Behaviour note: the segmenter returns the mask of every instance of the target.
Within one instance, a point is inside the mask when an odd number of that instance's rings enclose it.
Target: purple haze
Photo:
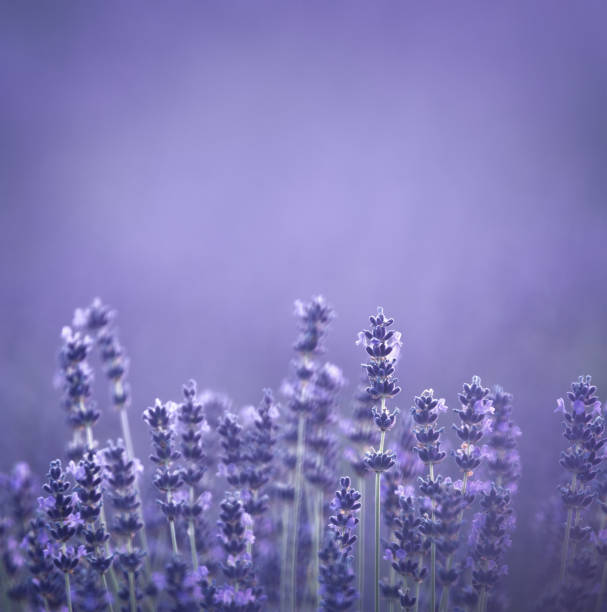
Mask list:
[[[591,373],[604,397],[607,392],[607,271],[605,186],[607,155],[607,11],[602,3],[511,2],[500,6],[481,3],[424,8],[398,3],[132,3],[4,2],[1,10],[0,287],[0,400],[5,420],[0,435],[0,470],[22,457],[41,471],[62,448],[66,434],[52,381],[61,326],[70,322],[72,311],[98,295],[119,310],[122,337],[130,355],[135,410],[140,412],[157,397],[173,398],[188,377],[230,394],[239,405],[257,402],[262,386],[277,388],[287,371],[293,337],[292,300],[323,292],[339,314],[328,337],[329,358],[343,367],[351,383],[343,396],[344,410],[359,375],[360,354],[354,338],[378,303],[396,317],[406,336],[399,376],[405,390],[396,403],[406,410],[413,395],[430,386],[453,404],[461,383],[478,373],[486,384],[500,383],[515,396],[515,415],[523,429],[521,493],[516,500],[519,521],[512,556],[524,554],[530,518],[559,482],[558,453],[563,444],[554,405],[577,374]],[[512,567],[510,582],[524,590],[524,566]],[[134,432],[140,454],[148,453],[147,431]],[[100,431],[110,432],[109,419],[101,418]]]

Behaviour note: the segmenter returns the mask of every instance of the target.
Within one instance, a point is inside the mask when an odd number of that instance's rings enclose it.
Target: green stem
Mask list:
[[[430,611],[435,612],[436,608],[436,544],[433,536],[431,543],[431,569],[430,582],[431,580],[430,589]],[[434,467],[433,463],[429,463],[429,476],[432,482],[434,482]],[[432,500],[432,508],[431,517],[433,524],[435,519],[434,500]]]
[[[359,476],[359,489],[362,495],[361,499],[359,540],[358,555],[358,584],[360,607],[360,612],[364,612],[363,608],[364,604],[364,572],[365,550],[365,534],[366,530],[365,525],[366,487],[366,481],[364,476]]]
[[[483,586],[481,589],[479,596],[478,603],[478,612],[483,612],[485,606],[486,592],[486,588]]]
[[[415,595],[415,601],[414,612],[418,612],[419,608],[419,604],[420,592],[421,582],[417,580],[416,584]]]
[[[173,552],[176,555],[180,554],[179,553],[177,542],[176,535],[175,525],[173,520],[169,520],[170,533]]]
[[[380,586],[379,588],[380,572],[380,485],[381,473],[376,471],[375,478],[375,553],[374,594],[374,606],[375,612],[379,612]]]
[[[599,592],[597,596],[597,602],[595,608],[595,612],[600,612],[602,608],[604,594],[607,583],[607,561],[604,561],[603,568]]]
[[[289,608],[291,612],[295,612],[296,608],[297,585],[296,584],[296,567],[298,554],[299,514],[303,490],[303,465],[305,449],[305,421],[304,416],[300,414],[298,420],[296,459],[295,480],[295,494],[292,530],[292,549],[290,569],[290,604]]]
[[[102,574],[102,582],[108,597],[108,606],[110,610],[110,612],[114,612],[114,610],[112,602],[113,596],[110,591],[108,584],[107,579],[105,574]]]
[[[73,612],[71,592],[70,578],[68,572],[64,573],[66,598],[68,609],[69,612]]]
[[[322,520],[322,500],[320,491],[315,491],[312,493],[313,501],[312,499],[313,507],[312,513],[313,515],[313,551],[312,549],[313,560],[312,600],[313,604],[313,609],[317,609],[318,603],[317,604],[318,589],[319,567],[320,532],[320,528]]]

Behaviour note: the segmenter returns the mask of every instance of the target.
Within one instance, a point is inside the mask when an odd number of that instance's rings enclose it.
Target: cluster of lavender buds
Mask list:
[[[117,594],[118,588],[117,579],[112,568],[113,558],[109,545],[110,536],[107,530],[103,501],[102,484],[104,476],[103,467],[99,462],[95,451],[88,451],[84,458],[80,461],[78,467],[73,470],[74,479],[76,483],[75,491],[78,499],[77,511],[84,525],[81,534],[87,554],[89,572],[87,584],[91,589],[91,594],[97,593],[96,605],[102,607],[104,602],[108,601],[111,609],[113,596],[110,591],[105,574],[110,571],[114,590]]]
[[[591,484],[598,474],[600,465],[603,459],[601,452],[606,440],[603,436],[605,429],[604,419],[601,413],[601,404],[596,394],[596,386],[592,385],[590,376],[580,376],[577,381],[571,384],[571,389],[567,394],[567,402],[560,398],[557,403],[557,410],[563,414],[563,434],[570,446],[561,453],[560,464],[570,476],[570,482],[560,487],[561,498],[567,511],[567,516],[563,541],[560,571],[561,603],[562,607],[571,606],[573,601],[577,606],[589,605],[592,599],[588,586],[597,577],[596,553],[602,554],[600,539],[595,537],[600,545],[593,550],[589,544],[592,539],[592,526],[583,522],[583,514],[591,505],[596,493]],[[596,601],[596,610],[601,609],[604,592],[604,580]]]
[[[75,328],[85,331],[96,339],[105,373],[111,385],[111,400],[116,409],[122,413],[128,406],[129,400],[129,390],[126,378],[128,367],[128,360],[119,339],[115,323],[116,313],[108,306],[103,304],[99,298],[95,298],[89,307],[75,310],[73,323]],[[130,441],[130,436],[126,439]]]
[[[138,602],[142,596],[139,586],[139,578],[145,553],[136,546],[135,537],[142,530],[144,526],[140,518],[140,503],[135,485],[136,481],[136,466],[134,460],[129,459],[123,443],[120,439],[117,443],[109,442],[107,447],[103,451],[103,456],[109,493],[114,511],[114,520],[111,531],[117,540],[116,552],[116,563],[124,578],[122,586],[117,589],[118,598],[129,603],[129,612],[137,612]]]
[[[507,572],[507,568],[502,563],[503,556],[509,545],[509,535],[512,530],[511,524],[513,520],[509,490],[493,485],[488,493],[482,492],[480,504],[483,511],[475,516],[471,538],[474,547],[472,554],[473,564],[472,577],[473,585],[479,594],[478,612],[485,612],[492,591],[498,583],[499,577]]]
[[[401,390],[394,375],[401,344],[401,333],[390,329],[394,320],[385,316],[382,308],[378,307],[377,316],[370,316],[371,329],[360,332],[358,342],[364,347],[370,361],[362,365],[370,381],[366,391],[376,403],[371,410],[374,422],[380,432],[380,442],[378,451],[372,448],[366,453],[364,461],[369,470],[375,472],[375,569],[374,584],[375,596],[374,600],[375,612],[379,612],[380,590],[380,568],[381,560],[380,551],[381,509],[381,474],[389,469],[395,464],[396,458],[394,451],[384,449],[386,432],[394,427],[399,410],[396,408],[391,411],[386,405],[386,400],[395,397]]]
[[[181,455],[185,464],[181,472],[181,478],[187,490],[187,499],[183,501],[181,508],[181,514],[187,522],[187,530],[192,560],[192,566],[195,571],[199,569],[199,552],[206,552],[207,544],[205,537],[208,531],[208,527],[202,515],[205,508],[210,503],[211,493],[201,489],[201,482],[208,468],[208,459],[203,447],[203,434],[209,431],[202,404],[197,398],[197,386],[194,380],[183,386],[184,401],[177,406],[177,419],[182,426],[181,441]]]
[[[460,448],[455,451],[455,461],[463,475],[462,491],[466,491],[468,480],[481,463],[481,450],[479,442],[491,427],[491,421],[489,415],[493,414],[493,408],[491,400],[487,397],[490,389],[482,387],[481,380],[478,376],[473,376],[471,384],[465,383],[462,391],[458,396],[461,405],[460,409],[455,407],[454,412],[460,417],[461,425],[452,425],[461,442]]]
[[[59,355],[59,362],[60,370],[58,378],[63,394],[62,404],[67,413],[67,420],[72,430],[72,439],[68,448],[68,458],[75,460],[80,460],[86,450],[94,447],[92,432],[92,427],[98,420],[100,416],[91,399],[93,373],[87,360],[92,344],[92,340],[78,331],[74,331],[66,326],[61,332],[62,344]]]
[[[43,490],[50,496],[40,499],[40,505],[45,511],[48,521],[48,531],[52,539],[52,544],[49,544],[48,551],[56,568],[64,574],[65,586],[65,598],[68,610],[72,612],[72,597],[70,577],[74,572],[85,552],[84,546],[75,545],[73,540],[77,530],[81,524],[81,518],[75,507],[73,497],[70,491],[72,486],[63,470],[60,460],[55,460],[50,463],[47,482],[43,486]]]
[[[361,507],[361,493],[351,488],[351,480],[347,477],[341,477],[340,482],[340,488],[335,495],[330,507],[336,514],[330,516],[324,545],[318,556],[321,562],[318,579],[319,583],[320,609],[326,612],[335,612],[351,609],[359,594],[354,586],[355,576],[352,566],[353,561],[352,548],[357,539],[355,532],[359,521],[357,515]]]
[[[437,527],[435,511],[438,496],[441,492],[440,479],[436,479],[435,466],[444,460],[446,452],[441,449],[440,437],[445,428],[437,425],[439,413],[448,410],[444,400],[435,398],[433,389],[429,389],[414,398],[414,405],[411,409],[411,417],[413,421],[416,444],[414,449],[422,463],[427,466],[429,471],[427,478],[420,477],[420,490],[425,496],[431,507],[431,518],[426,517],[424,524],[424,531],[430,544],[430,579],[431,607],[435,610],[436,602],[436,551]]]
[[[160,508],[168,521],[173,552],[175,555],[179,554],[178,545],[176,535],[175,521],[182,511],[182,502],[175,499],[175,495],[183,484],[182,472],[176,464],[181,455],[176,446],[176,433],[175,429],[177,409],[176,403],[168,402],[164,404],[157,398],[155,404],[143,413],[143,418],[150,428],[154,453],[150,456],[150,460],[156,464],[156,470],[154,478],[154,485],[164,497],[157,500]]]
[[[252,518],[244,511],[242,502],[237,496],[229,495],[220,502],[220,513],[218,523],[221,543],[226,555],[226,559],[222,566],[223,573],[226,579],[225,583],[217,588],[214,594],[215,607],[211,609],[219,611],[233,611],[254,612],[261,609],[261,603],[263,599],[263,590],[258,586],[254,572],[251,558],[248,548],[253,543]]]
[[[521,474],[520,454],[517,449],[517,440],[521,433],[520,429],[514,422],[512,418],[512,395],[503,391],[501,387],[495,385],[493,393],[488,396],[493,408],[493,413],[490,417],[490,429],[487,437],[486,466],[489,478],[499,486],[504,487],[514,493]]]
[[[400,581],[392,587],[399,599],[402,608],[418,610],[421,586],[428,574],[428,570],[424,563],[427,556],[430,540],[424,537],[421,529],[422,519],[413,497],[402,494],[398,498],[399,509],[393,520],[394,530],[392,534],[393,539],[388,544],[385,555],[395,573],[400,577]]]

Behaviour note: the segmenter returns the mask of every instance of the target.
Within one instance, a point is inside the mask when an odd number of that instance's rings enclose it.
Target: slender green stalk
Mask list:
[[[607,584],[607,561],[605,561],[603,565],[603,569],[599,591],[597,596],[597,600],[595,608],[595,612],[601,612],[602,608],[603,600],[604,596],[605,588]]]
[[[380,561],[380,482],[381,474],[376,471],[375,478],[375,550],[374,597],[374,606],[375,612],[379,612],[379,599]]]
[[[484,612],[486,601],[486,587],[483,586],[479,595],[478,604],[478,612]]]
[[[435,612],[436,608],[436,544],[433,536],[431,543],[431,563],[430,586],[430,611]],[[429,465],[429,474],[431,481],[434,481],[434,466],[431,462]],[[431,516],[433,523],[435,519],[434,500],[432,500],[432,511]]]
[[[169,520],[170,533],[173,552],[176,555],[180,554],[179,553],[176,536],[176,533],[174,520]]]
[[[313,609],[317,609],[319,566],[319,553],[321,534],[320,532],[322,520],[322,493],[319,491],[314,491],[312,494],[313,511],[312,509],[313,527],[313,547],[312,551],[313,559],[313,567],[312,594]]]
[[[295,494],[292,529],[292,550],[290,568],[290,604],[289,608],[291,612],[295,612],[296,608],[296,593],[297,589],[296,580],[296,568],[298,552],[299,513],[302,500],[303,488],[303,466],[305,447],[305,421],[304,416],[300,413],[298,421],[296,459],[295,480]]]
[[[419,608],[419,604],[420,592],[421,582],[417,580],[416,584],[415,593],[415,599],[414,612],[418,612]]]
[[[112,602],[113,596],[110,591],[108,584],[107,579],[105,574],[102,574],[102,582],[106,592],[108,595],[108,606],[110,610],[110,612],[114,612],[114,610]]]
[[[560,577],[561,584],[564,580],[567,564],[569,548],[570,533],[572,524],[573,512],[570,507],[567,512],[567,520],[564,540],[563,543],[561,558]],[[571,485],[572,490],[575,491],[577,483],[577,475],[574,474]]]
[[[380,548],[380,535],[381,519],[380,510],[381,502],[380,498],[381,492],[381,472],[376,472],[375,477],[375,570],[374,577],[375,581],[374,590],[375,598],[374,596],[375,612],[379,612],[380,592],[380,567],[381,561]],[[381,431],[379,453],[384,453],[385,431]],[[382,412],[386,410],[385,403],[385,398],[381,398],[381,408]]]
[[[365,550],[365,531],[366,533],[365,523],[366,511],[365,513],[366,499],[366,481],[364,476],[359,476],[359,490],[362,495],[361,499],[360,520],[360,533],[358,551],[358,584],[360,607],[360,612],[364,612],[363,608],[364,604],[364,572]]]
[[[69,612],[73,612],[71,592],[71,589],[69,573],[65,572],[64,575],[65,583],[65,587],[66,597],[68,609]]]
[[[198,570],[199,565],[198,554],[196,543],[195,526],[193,518],[190,518],[188,524],[188,534],[190,546],[192,561],[192,565],[194,570]],[[195,495],[193,486],[189,486],[189,492],[190,504],[193,505]]]

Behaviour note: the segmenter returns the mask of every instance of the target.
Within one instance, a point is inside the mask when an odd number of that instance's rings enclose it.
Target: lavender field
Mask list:
[[[607,8],[600,2],[441,3],[425,7],[403,2],[60,2],[0,2],[0,538],[0,611],[325,611],[397,612],[606,611],[607,607],[607,174]]]

